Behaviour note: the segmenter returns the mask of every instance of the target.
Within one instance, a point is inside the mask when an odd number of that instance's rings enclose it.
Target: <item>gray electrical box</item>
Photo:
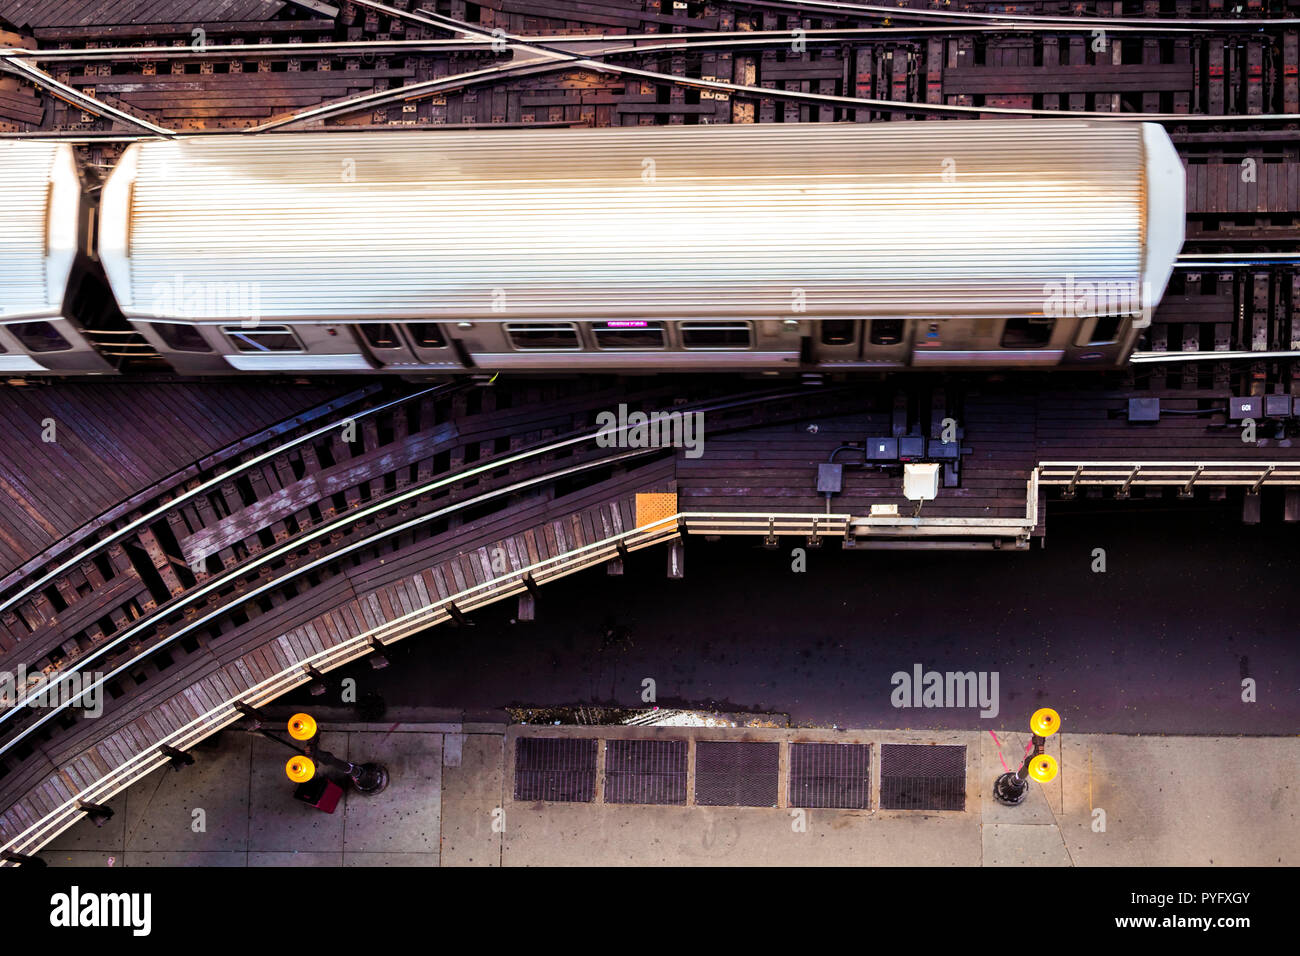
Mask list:
[[[1285,394],[1264,395],[1264,412],[1267,417],[1274,418],[1282,418],[1291,416],[1292,396]]]
[[[1160,417],[1160,398],[1129,398],[1128,403],[1128,422],[1157,422]]]
[[[1229,420],[1257,419],[1261,417],[1263,409],[1262,396],[1235,397],[1229,397]]]
[[[817,491],[824,494],[829,493],[833,494],[840,493],[842,489],[842,481],[843,465],[838,463],[823,463],[818,465]]]

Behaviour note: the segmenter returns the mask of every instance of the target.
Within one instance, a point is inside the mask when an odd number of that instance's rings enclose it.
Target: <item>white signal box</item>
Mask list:
[[[904,468],[904,496],[908,499],[914,501],[923,501],[936,499],[938,489],[940,463],[905,463]]]

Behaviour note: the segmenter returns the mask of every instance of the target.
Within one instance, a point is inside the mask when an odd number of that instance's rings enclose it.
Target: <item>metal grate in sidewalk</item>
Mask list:
[[[620,804],[686,805],[688,746],[685,740],[611,740],[606,741],[605,774],[605,802]]]
[[[966,750],[963,746],[941,746],[882,744],[881,762],[880,805],[882,809],[919,810],[963,810],[965,805]]]
[[[779,744],[774,742],[736,742],[698,741],[696,753],[695,796],[697,805],[771,807],[776,806],[779,763]]]
[[[591,802],[595,796],[597,741],[593,738],[561,738],[521,737],[516,740],[515,776],[514,799],[523,801]]]
[[[868,809],[870,800],[870,745],[831,743],[791,743],[788,800],[790,807],[815,808]]]

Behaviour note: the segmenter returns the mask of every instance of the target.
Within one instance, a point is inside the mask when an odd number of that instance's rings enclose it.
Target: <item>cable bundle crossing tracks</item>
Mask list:
[[[46,128],[105,133],[145,123],[178,131],[254,127],[310,115],[360,125],[631,124],[773,121],[867,120],[899,115],[1150,114],[1197,126],[1212,116],[1273,123],[1300,116],[1296,71],[1298,19],[1283,5],[1230,18],[1214,7],[1178,0],[1170,16],[1114,16],[1116,4],[1099,0],[1064,18],[1053,3],[1022,4],[1023,13],[943,11],[837,3],[617,3],[598,8],[571,0],[551,0],[541,5],[495,0],[476,6],[477,22],[467,22],[467,4],[454,0],[450,17],[367,0],[354,0],[330,17],[223,23],[215,16],[196,40],[191,15],[179,23],[89,28],[51,10],[11,52],[7,67],[39,85],[32,68],[48,68],[52,107]],[[10,119],[15,128],[33,129],[30,105]]]

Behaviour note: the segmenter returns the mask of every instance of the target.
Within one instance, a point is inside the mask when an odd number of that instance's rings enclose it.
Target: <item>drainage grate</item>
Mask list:
[[[697,805],[773,807],[777,805],[777,787],[779,763],[779,743],[698,741],[695,780],[695,796]]]
[[[687,790],[687,742],[683,740],[609,740],[606,744],[605,802],[615,804],[685,805]]]
[[[596,740],[592,738],[557,738],[521,737],[516,740],[515,783],[514,799],[524,801],[590,802],[594,799],[596,771]]]
[[[789,806],[808,808],[868,809],[870,797],[870,745],[830,743],[791,743],[790,751]]]
[[[965,778],[966,748],[962,746],[893,745],[883,744],[881,756],[881,784],[880,805],[882,809],[919,810],[963,810],[965,801]]]

